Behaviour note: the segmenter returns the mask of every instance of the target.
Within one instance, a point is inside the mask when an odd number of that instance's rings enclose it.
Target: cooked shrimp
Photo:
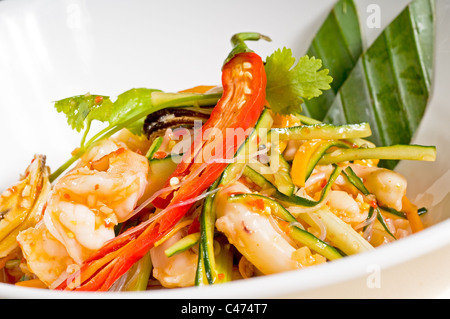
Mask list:
[[[17,237],[17,239],[20,244],[23,253],[26,258],[26,265],[31,272],[38,276],[43,283],[50,287],[52,283],[56,281],[71,265],[75,264],[74,260],[69,256],[64,245],[59,242],[47,229],[42,220],[34,227],[21,232]]]
[[[250,193],[250,190],[242,184],[236,183],[224,191],[218,193],[216,228],[227,236],[230,243],[234,245],[245,258],[264,274],[270,274],[297,269],[316,263],[324,262],[325,258],[316,254],[310,255],[314,261],[306,264],[301,263],[306,260],[304,253],[300,254],[296,253],[297,249],[294,243],[274,227],[273,222],[261,212],[261,214],[242,203],[230,202],[225,200],[230,193]]]
[[[118,144],[115,148],[111,146],[111,141],[107,140],[101,144],[96,152],[92,152],[85,154],[92,157],[82,158],[77,168],[59,180],[54,189],[54,193],[58,193],[64,202],[68,199],[72,202],[80,203],[91,208],[97,208],[103,213],[112,213],[111,208],[120,223],[129,218],[129,214],[133,211],[137,201],[142,195],[147,184],[148,162],[146,158],[125,148],[125,146]],[[107,154],[99,158],[99,154],[104,154],[103,144],[107,150]]]
[[[182,229],[176,233],[160,245],[151,249],[150,251],[153,267],[153,275],[164,287],[169,288],[193,286],[194,285],[197,266],[198,254],[190,249],[170,257],[165,256],[165,250],[187,234],[185,232],[186,229]]]
[[[363,210],[363,202],[362,198],[358,201],[354,199],[351,195],[346,192],[337,190],[334,190],[330,192],[327,202],[327,205],[330,207],[331,211],[347,223],[355,225],[360,223],[367,219],[368,212],[368,208]]]
[[[75,266],[79,265],[94,251],[99,248],[108,240],[114,238],[114,226],[119,222],[126,220],[132,212],[137,201],[144,191],[147,184],[148,163],[145,157],[131,151],[123,145],[106,139],[88,151],[81,159],[74,169],[57,181],[49,195],[46,205],[43,220],[36,226],[20,233],[17,239],[21,247],[29,269],[43,282],[49,286]]]
[[[44,217],[45,225],[53,236],[63,243],[71,257],[80,265],[93,251],[100,248],[107,241],[114,237],[114,226],[129,218],[138,200],[143,193],[147,184],[148,162],[146,158],[129,150],[123,145],[114,143],[110,140],[105,140],[83,156],[76,168],[60,179],[54,187]]]
[[[396,172],[384,168],[363,166],[361,165],[351,165],[351,167],[359,177],[363,179],[365,185],[369,192],[375,195],[378,201],[382,204],[400,211],[402,208],[402,198],[406,193],[407,181],[403,176]]]
[[[42,155],[35,155],[31,163],[27,168],[20,181],[8,189],[0,195],[0,258],[6,257],[10,253],[15,250],[18,246],[16,239],[19,232],[35,225],[42,217],[41,212],[50,190],[49,173],[46,164],[46,158]]]

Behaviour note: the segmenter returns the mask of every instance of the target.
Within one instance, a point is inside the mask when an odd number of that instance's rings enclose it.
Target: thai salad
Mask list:
[[[64,114],[72,128],[83,133],[80,145],[76,146],[67,162],[55,169],[47,167],[45,155],[37,154],[16,183],[2,192],[0,199],[0,282],[21,286],[57,290],[84,291],[129,291],[223,284],[227,282],[311,267],[368,251],[419,232],[425,227],[420,216],[428,210],[415,206],[406,195],[408,178],[393,170],[379,166],[380,160],[404,160],[435,161],[435,146],[409,145],[378,146],[368,140],[373,131],[367,122],[340,125],[324,123],[301,113],[302,102],[318,97],[329,88],[333,78],[320,59],[306,55],[296,61],[290,49],[280,48],[263,60],[246,42],[271,39],[258,33],[246,32],[232,36],[232,50],[223,63],[220,86],[201,85],[177,92],[165,92],[153,89],[135,88],[122,93],[114,100],[106,95],[86,94],[71,97],[55,102],[56,110]],[[99,132],[89,134],[93,120],[102,122],[107,126]]]

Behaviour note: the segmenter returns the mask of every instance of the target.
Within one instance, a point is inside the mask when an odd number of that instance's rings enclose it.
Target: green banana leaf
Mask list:
[[[368,139],[380,146],[399,144],[409,144],[424,114],[430,94],[432,74],[435,23],[434,0],[414,0],[388,25],[374,42],[360,57],[352,70],[341,86],[322,121],[337,124],[366,122],[370,123],[373,135]],[[379,165],[393,169],[397,161],[384,161]],[[322,59],[331,53],[325,52],[315,56]]]
[[[323,66],[329,70],[329,74],[333,77],[333,81],[330,85],[332,89],[324,91],[322,95],[318,97],[304,102],[302,113],[321,121],[325,117],[339,90],[358,60],[363,51],[363,46],[357,11],[353,0],[339,0],[335,5],[320,28],[312,42],[307,52],[308,56],[314,56],[322,59]]]

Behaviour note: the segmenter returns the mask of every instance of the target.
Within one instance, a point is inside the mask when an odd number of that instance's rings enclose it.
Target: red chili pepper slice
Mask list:
[[[195,218],[190,226],[189,225],[188,231],[188,235],[194,233],[199,232],[200,230],[200,222],[198,218]]]
[[[202,127],[202,132],[192,145],[191,150],[183,159],[169,179],[176,176],[180,180],[186,179],[205,163],[209,163],[198,176],[183,184],[179,189],[168,193],[156,200],[154,204],[166,208],[166,213],[160,218],[145,226],[135,226],[107,243],[84,263],[80,270],[55,289],[62,290],[94,290],[105,291],[137,261],[141,258],[153,247],[154,243],[164,236],[188,211],[193,204],[179,205],[186,201],[197,197],[210,187],[221,174],[228,164],[215,160],[232,158],[249,133],[249,129],[255,125],[264,107],[265,99],[266,76],[262,59],[256,54],[252,52],[243,52],[237,54],[223,66],[222,74],[223,95],[214,109],[209,119]],[[79,287],[72,287],[67,283],[81,277]],[[228,134],[238,129],[243,130],[244,134]],[[213,131],[212,135],[207,133]]]
[[[153,156],[154,159],[162,159],[166,157],[167,157],[167,153],[162,151],[157,151]]]

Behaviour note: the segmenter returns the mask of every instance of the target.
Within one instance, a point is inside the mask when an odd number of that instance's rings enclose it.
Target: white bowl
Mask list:
[[[292,0],[268,1],[179,1],[35,0],[11,1],[0,1],[0,128],[2,152],[0,171],[0,190],[15,182],[35,153],[46,154],[50,166],[54,168],[62,164],[80,139],[80,135],[69,128],[64,117],[54,110],[52,102],[61,98],[88,92],[114,96],[130,88],[143,87],[174,91],[202,84],[219,84],[221,64],[230,50],[229,40],[232,34],[244,31],[256,31],[270,36],[274,42],[251,43],[251,47],[264,57],[280,47],[290,47],[297,58],[303,55],[314,35],[334,4],[335,0],[307,1]],[[391,297],[436,298],[450,296],[450,219],[450,165],[448,160],[450,139],[449,125],[450,113],[448,106],[450,75],[450,36],[450,4],[443,0],[437,0],[437,31],[433,96],[413,143],[437,145],[438,157],[435,163],[403,162],[396,168],[408,178],[408,195],[419,204],[429,208],[427,220],[432,226],[417,234],[369,252],[312,268],[203,288],[190,288],[121,294],[95,295],[95,297],[132,298],[353,298]],[[366,38],[369,45],[383,28],[409,1],[356,0]],[[0,298],[72,298],[86,295],[16,287],[0,283]],[[377,3],[381,9],[382,29],[369,29],[363,24],[369,13],[366,9],[370,3]]]

